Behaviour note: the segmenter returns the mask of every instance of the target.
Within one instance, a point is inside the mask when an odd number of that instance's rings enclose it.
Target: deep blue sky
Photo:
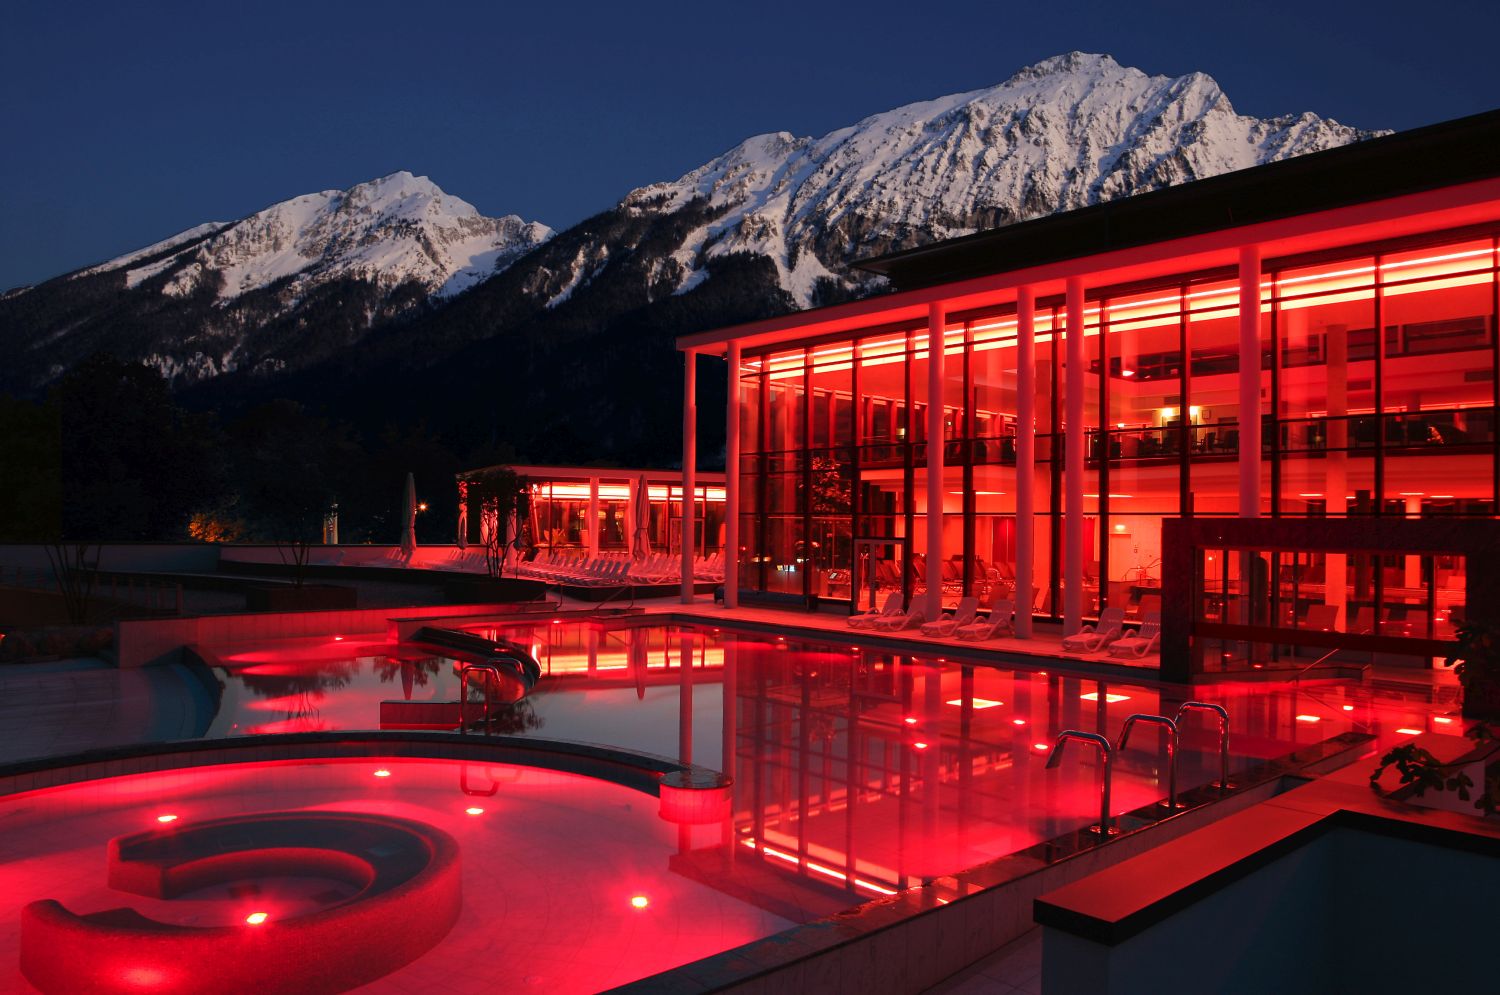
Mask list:
[[[319,2],[69,3],[18,0],[0,26],[0,288],[28,283],[139,247],[204,220],[232,220],[295,194],[349,185],[403,168],[427,176],[488,214],[517,213],[562,228],[608,206],[634,186],[677,176],[750,135],[775,129],[817,135],[906,102],[999,83],[1021,66],[1072,49],[1101,52],[1156,75],[1204,71],[1219,81],[1239,112],[1264,116],[1309,110],[1361,127],[1408,128],[1500,106],[1500,78],[1493,68],[1500,3],[1250,2],[928,2],[574,3]]]

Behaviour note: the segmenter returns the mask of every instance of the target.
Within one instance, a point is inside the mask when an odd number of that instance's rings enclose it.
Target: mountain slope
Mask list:
[[[424,181],[401,173],[351,190],[298,197],[231,226],[207,225],[99,267],[0,299],[0,343],[22,361],[0,375],[0,388],[35,390],[96,348],[170,372],[195,405],[243,405],[268,396],[297,397],[368,424],[425,418],[457,447],[506,440],[528,459],[670,462],[677,448],[678,335],[880,291],[879,280],[849,268],[849,261],[1357,141],[1374,135],[1310,114],[1261,119],[1237,114],[1214,80],[1198,72],[1171,79],[1120,66],[1107,56],[1072,53],[1041,61],[994,87],[908,104],[816,138],[777,133],[752,137],[679,178],[635,189],[612,208],[557,234],[515,218],[488,219]],[[711,452],[721,427],[707,426],[701,450]]]
[[[1237,114],[1215,81],[1199,72],[1173,79],[1119,66],[1108,56],[1070,53],[1027,67],[999,86],[902,106],[815,139],[781,133],[754,137],[677,180],[636,189],[622,202],[627,211],[673,211],[698,198],[723,211],[719,219],[693,232],[672,256],[684,272],[678,291],[690,289],[706,275],[701,262],[716,255],[748,251],[768,257],[777,264],[780,285],[804,307],[818,301],[820,284],[830,282],[847,291],[858,283],[844,269],[852,258],[948,238],[1356,141],[1371,134],[1307,114],[1264,120]]]
[[[187,383],[243,369],[272,373],[318,361],[361,339],[370,328],[430,301],[450,297],[491,276],[552,235],[548,227],[516,217],[489,218],[424,178],[402,171],[343,191],[324,191],[278,203],[237,222],[203,224],[141,250],[13,294],[0,302],[0,338],[18,359],[4,379],[10,387],[36,387],[99,348],[150,364],[178,383]]]

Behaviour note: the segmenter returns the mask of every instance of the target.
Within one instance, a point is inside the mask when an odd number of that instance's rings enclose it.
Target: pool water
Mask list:
[[[1041,669],[1009,669],[702,627],[541,622],[533,625],[473,627],[487,638],[505,637],[531,647],[544,676],[527,699],[502,714],[497,729],[511,735],[601,744],[723,771],[734,778],[734,829],[738,846],[771,868],[834,891],[815,905],[824,912],[917,884],[1098,822],[1097,757],[1074,745],[1058,769],[1045,770],[1048,752],[1063,729],[1097,731],[1116,741],[1125,718],[1134,713],[1176,714],[1186,692],[1161,686],[1101,682]],[[459,695],[454,661],[400,645],[321,641],[219,649],[215,673],[225,689],[212,735],[378,727],[382,700],[451,701]],[[1194,692],[1230,710],[1233,772],[1372,724],[1376,706],[1354,686],[1325,687],[1313,693],[1271,684],[1221,684]],[[1155,727],[1142,725],[1117,759],[1111,814],[1133,811],[1167,794],[1165,752]],[[1199,712],[1183,720],[1178,791],[1215,782],[1219,774],[1218,730]]]
[[[238,929],[252,913],[293,921],[348,899],[349,883],[313,873],[256,873],[234,882],[212,881],[170,900],[123,894],[106,886],[105,849],[115,836],[269,812],[335,811],[410,820],[452,835],[462,856],[463,901],[458,921],[431,950],[377,981],[374,990],[596,991],[660,972],[1033,847],[1075,837],[1099,820],[1099,760],[1089,749],[1073,745],[1055,770],[1045,764],[1059,733],[1068,729],[1100,733],[1117,742],[1126,717],[1136,713],[1175,715],[1190,692],[1165,685],[1089,679],[1037,664],[1002,667],[713,627],[552,621],[471,627],[474,633],[524,643],[541,664],[542,678],[523,702],[497,707],[494,731],[525,739],[592,743],[723,772],[732,779],[730,815],[712,824],[688,827],[663,820],[655,796],[587,777],[504,764],[401,760],[267,762],[122,777],[9,797],[0,806],[0,891],[14,900],[0,914],[0,987],[18,988],[19,908],[43,897],[83,913],[129,905],[163,922]],[[406,703],[442,705],[459,697],[458,662],[430,646],[329,637],[209,648],[206,688],[219,693],[206,737],[377,729]],[[1381,745],[1454,724],[1451,716],[1350,683],[1312,686],[1264,682],[1199,686],[1191,696],[1223,705],[1231,715],[1231,775],[1353,731],[1374,733]],[[1153,819],[1167,791],[1166,752],[1155,727],[1141,725],[1115,760],[1111,816]],[[1184,717],[1178,769],[1179,793],[1211,784],[1220,776],[1218,730],[1199,712]]]

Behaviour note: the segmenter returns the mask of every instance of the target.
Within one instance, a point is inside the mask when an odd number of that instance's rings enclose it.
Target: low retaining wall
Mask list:
[[[416,617],[429,618],[502,614],[512,607],[502,603],[481,604],[345,610],[216,615],[179,618],[120,621],[116,624],[115,663],[123,668],[178,661],[185,646],[201,643],[215,644],[267,639],[304,637],[331,634],[385,636],[390,621]]]

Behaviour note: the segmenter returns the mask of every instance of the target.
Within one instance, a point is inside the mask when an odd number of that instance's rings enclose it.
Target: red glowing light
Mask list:
[[[903,723],[910,725],[915,725],[919,722],[917,718],[908,716],[903,719]]]
[[[250,925],[262,925],[269,917],[267,912],[256,911],[246,916],[245,922]]]
[[[1423,730],[1407,727],[1403,727],[1395,730],[1397,734],[1401,735],[1416,736],[1422,734]]]
[[[1044,752],[1049,750],[1049,744],[1040,742],[1033,744],[1035,750]]]
[[[465,809],[466,814],[473,816],[477,816],[483,814],[485,810],[481,807],[469,807]]]
[[[919,750],[925,750],[928,748],[928,744],[925,742],[920,742],[920,741],[913,744],[914,749]]]
[[[562,623],[562,619],[553,619],[551,624],[557,625]]]
[[[636,909],[646,909],[649,905],[649,899],[643,895],[635,895],[630,900],[630,904]]]
[[[1446,725],[1453,723],[1454,720],[1450,717],[1446,716],[1433,716],[1432,721],[1437,724]]]
[[[387,769],[379,769],[373,772],[373,776],[381,778],[391,777],[391,771]]]
[[[1355,706],[1351,704],[1346,704],[1342,706],[1342,710],[1347,711],[1354,711]]]
[[[160,823],[170,823],[177,820],[178,816],[174,814],[164,814],[157,817],[157,821]]]
[[[1114,703],[1122,701],[1129,700],[1129,696],[1125,695],[1106,692],[1104,696],[1106,703]],[[1082,700],[1098,701],[1100,696],[1097,692],[1090,692],[1081,695]]]
[[[1316,723],[1321,721],[1321,717],[1315,715],[1305,714],[1299,714],[1295,717],[1297,721],[1305,723]]]
[[[333,638],[334,641],[343,641],[344,637],[341,635],[335,635]]]
[[[1017,726],[1023,726],[1027,724],[1027,720],[1023,719],[1017,718],[1012,720],[1013,724]]]

